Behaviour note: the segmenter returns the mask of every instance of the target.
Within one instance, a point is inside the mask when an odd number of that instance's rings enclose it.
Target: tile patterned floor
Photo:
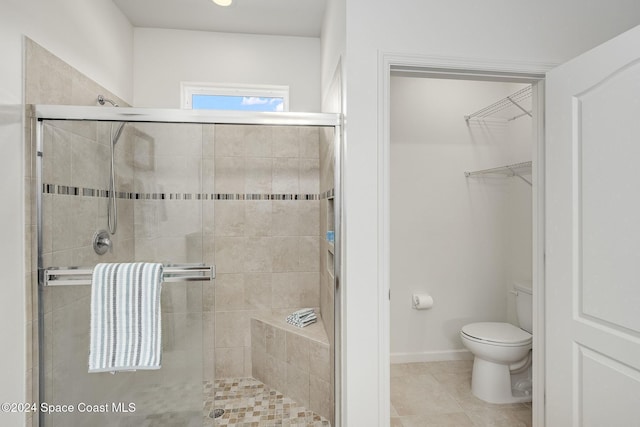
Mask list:
[[[293,400],[276,390],[253,378],[228,378],[214,381],[204,381],[202,389],[196,383],[178,384],[167,386],[154,386],[145,392],[136,394],[137,412],[121,417],[111,417],[103,422],[93,425],[103,425],[123,427],[331,427],[330,421],[298,404]],[[218,418],[209,417],[215,409],[224,409],[224,414]]]
[[[228,378],[204,383],[203,426],[228,427],[226,426],[241,427],[315,427],[330,426],[329,421],[315,413],[304,408],[288,397],[253,378]],[[221,417],[214,419],[208,415],[216,408],[224,409],[225,413]]]
[[[438,426],[473,427],[528,427],[532,426],[531,415],[531,403],[525,403],[501,405],[490,404],[476,398],[471,392],[471,379],[472,361],[448,361],[446,362],[437,362],[402,364],[391,364],[391,427],[434,427]]]

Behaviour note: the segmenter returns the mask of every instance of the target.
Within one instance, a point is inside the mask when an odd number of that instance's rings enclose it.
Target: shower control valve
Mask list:
[[[93,247],[95,252],[100,255],[103,255],[111,248],[112,244],[109,233],[105,230],[100,230],[95,233],[93,239]]]

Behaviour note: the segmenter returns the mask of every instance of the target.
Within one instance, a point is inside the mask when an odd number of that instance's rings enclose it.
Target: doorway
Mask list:
[[[386,98],[383,127],[384,213],[385,282],[381,290],[389,304],[381,308],[389,366],[380,368],[391,378],[425,363],[452,362],[453,370],[466,370],[470,380],[471,355],[463,348],[459,335],[460,327],[472,321],[515,321],[515,305],[508,291],[515,281],[528,281],[534,290],[533,315],[536,332],[534,346],[542,340],[542,316],[538,315],[543,295],[540,271],[542,225],[539,213],[542,207],[542,159],[543,69],[532,72],[519,68],[493,64],[492,71],[479,72],[467,63],[428,58],[419,64],[416,59],[389,55],[382,60],[385,71],[382,89]],[[521,92],[527,92],[528,100],[515,104],[493,117],[483,116],[486,108]],[[542,359],[534,356],[533,419],[539,418],[536,396],[543,388]],[[402,388],[390,378],[385,405],[390,418],[403,416],[392,403],[392,393]],[[412,308],[414,294],[432,296],[433,307],[424,311]],[[418,86],[431,91],[426,111],[420,111],[421,98],[415,90]],[[522,230],[514,218],[528,214],[530,231]],[[475,93],[464,108],[452,105],[464,98],[465,89]],[[512,136],[527,131],[527,142],[508,143]],[[480,269],[474,272],[460,260],[462,253]],[[453,217],[467,218],[467,226],[457,229]],[[403,105],[402,93],[413,94],[414,100]],[[454,109],[456,117],[443,117],[444,111]],[[398,113],[404,108],[413,109],[410,117]],[[466,194],[456,202],[453,193],[459,190]],[[487,95],[496,90],[482,102],[476,97],[483,92]],[[462,236],[471,237],[473,243],[467,246]],[[514,256],[520,261],[505,263],[505,259]],[[519,243],[527,250],[512,250]],[[522,169],[514,172],[508,168],[514,165]],[[477,296],[464,295],[469,288]],[[500,227],[511,217],[506,229]],[[509,73],[495,71],[509,68]],[[431,143],[418,143],[430,139]]]
[[[467,422],[501,420],[514,424],[531,418],[531,404],[509,405],[505,409],[486,404],[470,392],[472,355],[463,344],[458,333],[465,325],[478,322],[500,322],[532,329],[517,322],[514,285],[531,288],[532,236],[532,85],[527,83],[434,78],[393,74],[391,80],[391,271],[391,347],[391,411],[393,424],[444,417],[461,425]],[[531,362],[513,382],[518,384],[517,402],[531,400]]]

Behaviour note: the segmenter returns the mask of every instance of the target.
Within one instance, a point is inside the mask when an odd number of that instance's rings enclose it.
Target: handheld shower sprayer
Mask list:
[[[113,123],[111,124],[110,135],[110,176],[108,197],[107,216],[108,229],[110,234],[115,235],[117,228],[117,206],[116,193],[115,170],[115,147],[122,133],[125,123],[121,121],[115,131]],[[106,98],[102,95],[98,95],[97,102],[101,105],[105,105],[105,101],[115,107],[120,107],[117,103],[110,99]]]

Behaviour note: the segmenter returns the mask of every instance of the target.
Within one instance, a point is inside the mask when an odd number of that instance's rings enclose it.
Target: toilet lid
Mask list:
[[[524,344],[531,341],[532,337],[529,333],[511,324],[502,322],[481,322],[466,325],[462,328],[462,332],[469,336],[480,340],[498,343],[511,344]]]

